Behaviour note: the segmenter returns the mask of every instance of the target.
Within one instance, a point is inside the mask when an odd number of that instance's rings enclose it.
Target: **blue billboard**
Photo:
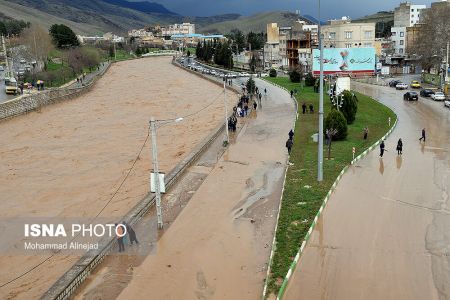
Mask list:
[[[375,48],[324,48],[323,65],[324,74],[341,74],[364,73],[369,73],[374,74],[376,63]],[[313,49],[313,74],[317,75],[320,71],[320,49]]]

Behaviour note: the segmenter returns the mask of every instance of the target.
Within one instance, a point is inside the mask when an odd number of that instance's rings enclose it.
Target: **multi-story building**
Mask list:
[[[403,2],[405,3],[400,3],[399,7],[396,7],[394,13],[394,24],[391,30],[391,37],[393,48],[395,52],[394,55],[398,55],[402,56],[406,55],[407,43],[407,28],[416,25],[420,20],[423,10],[426,9],[426,5],[413,5],[409,2]]]
[[[311,32],[303,29],[303,23],[295,22],[292,27],[290,34],[287,38],[286,43],[286,54],[289,68],[294,68],[301,64],[305,67],[305,71],[310,69],[312,63],[311,56],[312,51],[311,48]]]
[[[146,37],[151,37],[153,36],[153,32],[145,29],[133,29],[128,31],[128,36],[131,37],[141,37],[139,38]]]
[[[280,40],[279,29],[277,23],[268,23],[267,26],[267,41],[264,46],[264,68],[279,68],[281,61],[279,53]]]
[[[161,32],[162,36],[169,36],[169,37],[173,35],[184,35],[195,34],[195,24],[187,23],[184,23],[180,24],[174,24],[170,25],[167,27],[161,27]]]
[[[289,61],[287,57],[287,41],[290,37],[291,35],[292,27],[280,27],[279,30],[279,39],[280,37],[279,49],[280,63],[283,68],[290,66],[289,65]]]
[[[319,43],[318,30],[318,25],[316,24],[305,24],[305,22],[303,21],[299,21],[304,23],[303,26],[303,30],[312,32],[311,33],[311,39],[312,47],[318,47]]]
[[[328,25],[322,26],[322,31],[324,35],[324,47],[344,48],[367,47],[374,47],[375,39],[375,23],[352,23],[348,17],[343,17],[339,20],[330,20]]]

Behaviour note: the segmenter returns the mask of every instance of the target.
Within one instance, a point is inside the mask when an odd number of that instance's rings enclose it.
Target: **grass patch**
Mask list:
[[[356,156],[364,151],[383,136],[389,130],[388,121],[389,116],[393,125],[397,117],[392,110],[373,99],[360,93],[356,93],[358,100],[358,111],[354,123],[348,126],[348,134],[347,139],[343,141],[333,142],[331,155],[333,159],[327,161],[327,147],[324,145],[324,179],[321,183],[317,183],[317,143],[313,142],[311,136],[318,131],[318,114],[319,94],[313,92],[313,87],[301,87],[299,83],[291,83],[289,78],[283,77],[272,78],[266,76],[265,80],[279,85],[291,90],[295,89],[299,91],[296,96],[299,106],[299,117],[296,123],[294,142],[290,160],[294,164],[288,168],[281,210],[276,235],[276,247],[271,268],[268,284],[268,295],[272,293],[277,294],[292,262],[307,232],[325,197],[341,170],[352,161],[352,147],[356,147]],[[303,102],[314,105],[315,113],[303,115],[300,110]],[[327,96],[324,100],[324,119],[331,108],[331,104]],[[367,140],[363,141],[363,129],[367,125],[369,129],[369,135]]]
[[[125,60],[136,57],[134,56],[128,52],[122,49],[118,49],[116,50],[116,54],[115,58],[113,55],[112,60],[114,60],[116,58],[117,61],[121,60]]]

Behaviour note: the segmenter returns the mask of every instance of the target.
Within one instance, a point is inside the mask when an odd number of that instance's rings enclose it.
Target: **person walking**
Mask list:
[[[286,142],[286,148],[288,149],[288,153],[289,155],[291,154],[291,150],[293,145],[293,141],[290,137]]]
[[[132,245],[134,241],[136,244],[140,244],[139,243],[137,239],[136,234],[134,230],[130,225],[125,222],[122,224],[126,226],[127,233],[129,237],[129,241],[130,245]]]
[[[306,111],[307,107],[305,103],[303,103],[302,106],[302,113],[305,114],[306,114]]]
[[[402,149],[403,145],[401,137],[398,141],[396,149],[398,153],[398,155],[402,155]]]
[[[257,104],[256,101],[254,101],[253,106],[254,110],[258,109],[257,108]]]
[[[291,99],[292,97],[293,99],[293,93],[294,93],[292,89],[290,92]]]
[[[293,140],[294,134],[293,130],[291,129],[288,134],[289,138],[289,139]]]
[[[314,112],[314,108],[312,102],[310,105],[309,103],[309,108],[310,114],[313,114]]]
[[[116,235],[119,247],[119,252],[125,251],[123,236],[124,238],[124,232],[122,224],[120,225],[122,226],[118,226],[118,224],[115,224],[116,231]]]
[[[421,141],[423,140],[424,143],[426,140],[426,133],[425,128],[422,129],[421,138],[418,140]]]
[[[266,96],[267,94],[267,89],[265,87],[264,92]]]
[[[385,146],[384,139],[380,144],[380,157],[383,157],[385,150]]]
[[[363,131],[363,134],[364,140],[367,140],[369,131],[368,127],[365,127]]]

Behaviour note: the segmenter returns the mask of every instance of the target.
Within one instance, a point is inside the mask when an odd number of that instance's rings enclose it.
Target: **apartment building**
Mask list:
[[[180,24],[174,24],[170,25],[167,27],[161,27],[161,34],[164,36],[180,35],[184,35],[195,34],[195,24],[187,23],[184,23]]]
[[[328,25],[322,26],[322,31],[324,35],[324,47],[343,48],[368,47],[375,47],[375,23],[352,23],[348,17],[342,17],[341,19],[335,20],[330,20]]]
[[[391,40],[395,55],[406,55],[407,43],[408,39],[407,38],[408,27],[411,27],[419,23],[422,14],[424,9],[426,9],[426,5],[413,5],[409,2],[403,2],[405,3],[400,3],[399,7],[396,7],[394,13],[394,25],[391,29]]]

